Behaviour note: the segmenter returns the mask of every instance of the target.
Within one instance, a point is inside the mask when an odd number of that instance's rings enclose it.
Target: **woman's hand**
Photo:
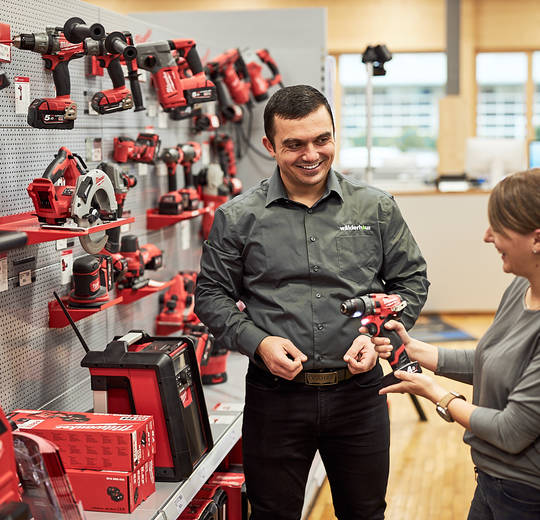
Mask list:
[[[437,383],[434,379],[427,375],[422,373],[411,373],[399,370],[394,372],[394,376],[402,382],[383,388],[379,392],[380,395],[391,393],[409,393],[424,397],[435,403],[439,402],[448,392],[447,390]]]
[[[409,336],[403,324],[395,320],[391,320],[385,324],[385,328],[397,332],[401,339],[409,356],[412,360],[411,353],[407,350],[415,340]],[[381,336],[374,336],[370,339],[375,346],[375,351],[378,353],[379,357],[386,359],[390,357],[390,354],[393,348],[388,338]],[[368,333],[367,328],[362,327],[358,330],[362,333]]]

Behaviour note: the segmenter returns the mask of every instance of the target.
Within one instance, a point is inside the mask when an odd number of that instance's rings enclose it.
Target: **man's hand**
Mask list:
[[[355,339],[343,358],[348,365],[349,371],[353,374],[370,371],[375,365],[377,360],[377,353],[376,353],[370,337],[365,335],[359,335]]]
[[[292,380],[303,368],[302,363],[307,361],[308,357],[304,354],[288,339],[276,336],[267,336],[260,343],[256,351],[260,356],[271,373],[288,380]]]

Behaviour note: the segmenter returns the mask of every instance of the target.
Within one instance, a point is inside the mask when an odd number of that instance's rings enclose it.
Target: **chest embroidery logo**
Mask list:
[[[348,224],[347,225],[339,226],[339,230],[342,231],[367,231],[371,230],[371,226],[369,225],[364,225],[360,224],[356,225]]]

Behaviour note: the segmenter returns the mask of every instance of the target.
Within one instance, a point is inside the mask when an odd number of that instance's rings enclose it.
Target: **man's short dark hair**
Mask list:
[[[319,90],[307,85],[296,85],[283,88],[274,93],[266,105],[264,112],[264,127],[266,136],[274,148],[275,126],[275,117],[279,117],[285,119],[302,119],[315,111],[321,106],[326,107],[331,119],[334,132],[335,128],[332,111],[327,99]]]

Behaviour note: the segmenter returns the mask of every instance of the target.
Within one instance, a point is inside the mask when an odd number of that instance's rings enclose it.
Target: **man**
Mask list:
[[[368,337],[358,334],[358,322],[340,314],[340,304],[344,299],[373,292],[399,293],[409,304],[402,318],[408,329],[414,322],[427,296],[426,264],[392,197],[377,188],[352,184],[331,168],[335,152],[333,117],[326,98],[313,87],[298,85],[278,90],[269,101],[264,112],[265,134],[263,144],[278,165],[272,177],[218,208],[208,240],[204,244],[195,298],[197,315],[226,347],[242,352],[250,358],[247,376],[243,431],[244,467],[248,495],[252,506],[252,520],[300,519],[307,477],[316,450],[320,451],[331,487],[335,511],[339,519],[383,520],[388,470],[389,424],[386,400],[377,393],[382,372]],[[242,313],[235,304],[239,299],[247,306]]]

